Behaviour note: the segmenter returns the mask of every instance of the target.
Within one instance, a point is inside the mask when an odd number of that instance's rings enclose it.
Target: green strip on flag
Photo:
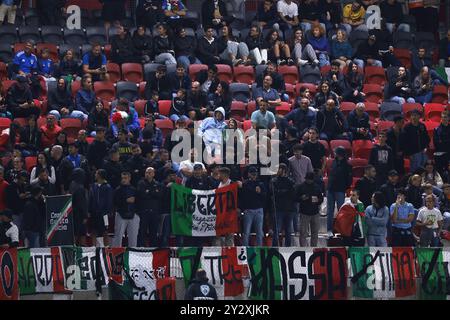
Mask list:
[[[420,293],[420,299],[425,300],[446,300],[450,294],[450,279],[448,279],[449,269],[450,251],[444,251],[439,248],[416,248],[417,261],[419,266],[421,280]]]
[[[25,295],[32,294],[36,293],[36,278],[34,272],[33,260],[31,258],[31,253],[30,249],[19,249],[18,252],[18,274],[20,293],[21,295]]]
[[[172,184],[171,189],[171,213],[172,233],[177,235],[181,235],[192,236],[192,227],[193,223],[192,216],[195,206],[193,207],[188,206],[189,201],[188,200],[192,195],[192,189],[190,189],[178,184]]]
[[[55,219],[54,223],[49,229],[47,233],[47,241],[50,241],[53,237],[59,226],[68,216],[72,210],[72,197],[70,197],[64,206],[58,219]]]
[[[279,250],[274,248],[259,248],[247,247],[247,254],[248,264],[251,275],[251,287],[249,291],[249,298],[253,300],[279,300],[283,299],[281,290],[275,290],[275,288],[279,288],[283,285],[279,260],[276,256],[272,254],[274,250]]]

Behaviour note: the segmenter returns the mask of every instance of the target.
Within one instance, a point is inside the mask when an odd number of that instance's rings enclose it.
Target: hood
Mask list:
[[[81,168],[77,168],[73,170],[72,175],[72,180],[75,182],[79,184],[84,184],[85,180],[85,171]]]
[[[222,123],[225,119],[225,109],[223,107],[219,107],[214,110],[214,115],[217,111],[218,112],[222,113],[223,117]]]

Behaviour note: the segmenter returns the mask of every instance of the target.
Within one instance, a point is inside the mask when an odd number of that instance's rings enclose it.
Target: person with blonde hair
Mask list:
[[[344,30],[340,29],[337,32],[335,39],[331,41],[331,52],[330,57],[340,64],[340,68],[342,69],[351,62],[351,58],[353,54],[353,49],[347,38],[347,34]]]

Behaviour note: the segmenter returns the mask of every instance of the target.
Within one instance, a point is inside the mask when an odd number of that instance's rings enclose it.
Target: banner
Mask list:
[[[190,189],[178,184],[172,184],[171,191],[171,212],[172,230],[173,234],[178,235],[203,237],[212,236],[220,236],[238,232],[237,206],[237,184],[233,184],[219,189],[206,191]]]
[[[248,275],[248,270],[246,252],[246,247],[231,247],[227,248],[215,247],[207,248],[182,248],[178,249],[178,255],[183,272],[186,290],[189,284],[195,277],[196,271],[201,268],[205,270],[210,284],[215,287],[219,299],[226,297],[233,297],[238,296],[244,293],[243,276]]]
[[[46,197],[46,231],[47,246],[61,246],[65,245],[72,246],[74,245],[74,230],[72,206],[72,196],[68,195],[63,196],[56,196]]]
[[[17,249],[0,249],[0,300],[18,300],[19,296],[18,280],[17,269]]]
[[[60,253],[60,248],[56,247],[51,248],[20,249],[18,252],[18,277],[20,293],[22,295],[41,293],[60,293],[65,292],[64,283],[65,282]]]
[[[175,300],[176,296],[175,285],[175,279],[169,279],[170,253],[170,249],[150,250],[142,250],[127,249],[123,255],[122,277],[111,278],[108,285],[110,294],[110,299],[115,300]]]
[[[396,248],[398,247],[387,248],[349,247],[348,252],[350,263],[350,273],[353,296],[362,298],[381,299],[406,297],[411,296],[416,294],[416,282],[414,253],[413,248]]]
[[[420,292],[419,298],[426,300],[450,300],[450,248],[417,248],[416,251],[418,266],[421,279]]]
[[[247,260],[251,275],[251,286],[249,290],[249,298],[259,300],[315,300],[338,299],[347,299],[347,253],[345,248],[322,248],[318,249],[298,248],[249,248],[247,250]]]

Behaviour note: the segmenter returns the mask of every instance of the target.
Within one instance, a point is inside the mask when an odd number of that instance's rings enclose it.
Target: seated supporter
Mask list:
[[[272,0],[265,0],[258,3],[256,17],[257,25],[261,30],[265,28],[271,28],[278,20],[278,16],[276,3]]]
[[[365,66],[372,66],[383,67],[382,63],[381,58],[379,51],[380,49],[376,41],[377,40],[376,36],[373,34],[369,36],[367,41],[360,44],[357,49],[355,55],[354,63],[358,65],[359,68],[364,69]]]
[[[251,61],[248,59],[249,53],[249,49],[245,42],[241,42],[235,37],[233,35],[231,27],[228,25],[224,25],[221,30],[223,35],[217,40],[223,43],[221,47],[225,47],[225,50],[220,54],[220,58],[227,61],[230,61],[233,66],[236,66],[242,64],[246,65],[250,65]]]
[[[12,119],[12,115],[10,111],[8,111],[8,107],[6,101],[6,97],[7,91],[5,94],[4,90],[3,83],[4,82],[0,81],[0,117]]]
[[[50,114],[48,114],[46,120],[47,118],[46,124],[40,127],[41,135],[41,144],[43,148],[48,148],[56,144],[56,138],[58,135],[62,130],[62,129],[57,123],[56,117],[54,115]]]
[[[201,90],[199,81],[193,81],[191,89],[187,94],[187,105],[189,116],[191,120],[202,120],[209,116],[210,110],[208,106],[207,96],[205,92]]]
[[[217,75],[218,70],[216,65],[212,64],[210,65],[209,65],[207,70],[203,70],[197,73],[196,77],[196,81],[200,82],[201,90],[207,94],[213,93],[215,92],[220,81]]]
[[[230,16],[226,7],[226,2],[223,0],[206,0],[202,3],[201,12],[202,22],[203,26],[209,28],[213,28],[217,30],[219,29],[224,25],[231,23],[235,19],[231,15]]]
[[[35,54],[33,53],[34,45],[33,41],[30,40],[25,42],[25,46],[23,51],[17,52],[13,59],[12,64],[14,74],[14,78],[20,75],[29,77],[38,70],[38,60]]]
[[[153,44],[154,62],[168,65],[169,64],[175,64],[176,62],[174,55],[173,49],[173,42],[169,36],[169,30],[167,24],[163,23],[157,23],[156,27],[158,34],[157,36],[153,38]]]
[[[139,57],[138,62],[141,62],[143,64],[152,62],[153,52],[153,41],[151,36],[146,34],[146,27],[142,25],[138,25],[137,29],[134,32],[132,38],[133,46],[137,56]]]
[[[178,89],[176,95],[173,99],[169,117],[172,121],[176,122],[179,118],[184,118],[182,119],[187,120],[189,119],[187,115],[188,114],[188,110],[186,98],[186,91],[183,89]]]
[[[300,25],[299,21],[298,12],[298,7],[297,3],[291,0],[278,0],[277,5],[277,9],[279,17],[278,23],[280,29],[284,31],[298,27]]]
[[[156,119],[152,116],[147,116],[145,119],[145,124],[140,134],[139,144],[142,150],[142,153],[145,157],[149,152],[158,151],[162,148],[163,138],[162,130],[156,127],[154,120]]]
[[[214,93],[208,95],[208,106],[210,110],[215,110],[220,107],[224,108],[226,114],[228,114],[230,110],[231,106],[231,100],[232,102],[231,96],[229,90],[229,86],[227,82],[223,81],[221,81],[217,86],[217,87]]]
[[[347,34],[350,34],[352,30],[356,30],[367,31],[367,27],[365,23],[366,10],[364,8],[358,0],[355,0],[348,4],[343,7],[343,26],[345,27]]]
[[[321,22],[323,15],[323,7],[318,0],[306,0],[298,5],[299,11],[299,17],[301,26],[305,33],[312,29],[313,25],[317,24],[317,23]],[[326,25],[323,23],[321,23],[323,29],[326,30]]]
[[[330,89],[330,85],[327,81],[323,81],[319,86],[319,90],[316,94],[314,100],[314,108],[319,110],[323,109],[328,99],[333,99],[336,105],[339,109],[339,98],[337,94]]]
[[[132,134],[136,140],[139,136],[140,126],[138,119],[138,115],[134,107],[126,98],[120,98],[117,103],[116,107],[112,109],[111,114],[111,132],[114,137],[118,137],[119,129],[123,129]]]
[[[274,62],[270,61],[267,63],[267,67],[263,73],[259,75],[256,79],[257,88],[262,88],[264,84],[264,80],[266,76],[270,76],[272,78],[272,82],[271,87],[275,90],[277,91],[283,101],[288,101],[289,97],[286,93],[285,80],[284,82],[283,76],[279,73],[277,71],[276,65]]]
[[[111,48],[110,59],[112,62],[120,65],[124,63],[135,63],[142,62],[138,55],[132,39],[127,28],[123,26],[117,26],[117,34],[110,38]]]
[[[172,73],[168,74],[167,79],[169,83],[171,86],[171,92],[174,96],[180,88],[188,92],[191,88],[191,81],[189,76],[186,71],[185,67],[181,64],[178,63],[176,67],[176,71]]]
[[[185,28],[181,27],[176,32],[176,36],[174,39],[174,46],[175,56],[177,60],[177,63],[183,65],[184,69],[188,71],[190,64],[199,64],[202,62],[195,56],[195,52],[197,47],[197,38],[193,36],[188,36],[186,32]]]
[[[211,27],[204,29],[204,36],[198,40],[197,51],[197,56],[203,64],[230,64],[230,61],[227,59],[223,59],[221,55],[226,49],[227,45],[214,36],[214,29]]]
[[[156,72],[151,74],[150,75],[146,84],[145,89],[145,98],[149,101],[152,97],[153,92],[158,92],[159,96],[159,99],[164,100],[172,100],[172,84],[170,83],[168,75],[166,74],[167,70],[167,66],[158,66]]]
[[[369,116],[367,112],[365,112],[365,104],[361,102],[357,104],[355,109],[350,112],[347,118],[348,126],[350,131],[352,135],[352,140],[372,140],[372,135],[370,131],[370,121]]]
[[[433,93],[433,88],[437,81],[433,81],[432,77],[431,77],[429,68],[425,66],[421,70],[419,75],[415,78],[413,86],[414,86],[415,95],[414,97],[416,102],[423,104],[431,102]]]
[[[275,62],[279,65],[293,65],[295,64],[291,57],[291,53],[290,50],[289,45],[282,40],[277,30],[272,29],[268,34],[266,38],[264,43],[264,47],[268,49],[268,59],[273,62]]]
[[[316,53],[310,43],[308,43],[302,29],[296,29],[294,32],[292,37],[289,42],[290,51],[293,53],[293,59],[295,59],[297,65],[302,66],[306,64],[314,64],[318,65],[319,63]]]
[[[344,78],[345,89],[343,93],[343,97],[344,101],[352,102],[354,103],[363,102],[365,99],[365,95],[362,91],[363,87],[363,75],[358,72],[358,66],[351,61],[348,67],[348,70]]]
[[[98,128],[100,127],[106,130],[109,128],[109,121],[108,112],[104,107],[102,102],[98,101],[95,107],[95,109],[90,112],[88,118],[87,130],[90,136],[96,136],[97,127]]]
[[[336,39],[331,41],[330,56],[332,60],[339,63],[341,70],[350,63],[353,56],[353,48],[347,39],[347,35],[345,31],[339,29],[336,35]]]
[[[223,131],[226,127],[225,118],[226,113],[223,107],[219,107],[214,110],[214,117],[209,117],[202,121],[197,134],[202,138],[209,155],[211,155],[211,157],[215,157],[216,153],[220,152],[218,149],[223,140]]]
[[[162,20],[162,16],[163,14],[161,8],[161,0],[139,0],[136,10],[136,20],[138,26],[142,25],[151,30],[156,23],[158,21]]]
[[[252,63],[257,65],[264,64],[268,63],[268,55],[267,57],[268,51],[265,46],[265,42],[262,37],[261,29],[257,26],[252,25],[247,36],[244,40],[249,50],[249,59],[251,59]]]
[[[60,61],[56,71],[56,77],[64,77],[69,84],[72,80],[76,80],[80,76],[81,72],[81,61],[76,57],[74,52],[72,49],[68,49],[64,54],[63,58]]]
[[[37,71],[39,75],[43,77],[47,85],[49,81],[57,81],[54,77],[55,69],[55,65],[54,61],[50,58],[50,50],[47,48],[42,48],[40,57],[38,60],[38,69]]]
[[[394,52],[394,44],[393,35],[386,29],[386,25],[382,19],[381,25],[381,29],[373,29],[369,31],[369,35],[375,35],[376,39],[376,44],[378,47],[383,67],[386,68],[392,66],[400,67],[403,64],[395,57]]]
[[[49,163],[46,153],[42,152],[38,152],[40,153],[37,156],[37,164],[32,170],[30,176],[30,185],[34,184],[39,182],[39,177],[40,173],[44,170],[47,170],[49,182],[54,185],[56,182],[56,173],[55,168],[51,165]]]
[[[324,80],[325,80],[329,83],[331,91],[335,92],[340,98],[343,94],[345,89],[346,89],[346,85],[343,73],[340,70],[340,66],[341,66],[339,62],[335,60],[334,59],[331,63],[331,68],[329,72],[325,75]]]
[[[321,110],[317,113],[317,127],[320,133],[320,139],[328,141],[338,139],[345,139],[349,140],[348,127],[347,121],[341,111],[337,108],[333,99],[328,99],[326,102],[325,108]]]
[[[307,36],[308,43],[311,45],[314,50],[319,61],[319,66],[321,67],[325,66],[330,65],[330,57],[329,59],[330,48],[329,44],[324,28],[320,25],[314,25],[311,31],[312,31],[310,36]]]
[[[102,53],[101,44],[96,43],[92,45],[92,50],[84,55],[82,59],[82,70],[84,75],[88,74],[91,75],[93,81],[98,81],[103,80],[105,81],[109,79],[107,72],[106,63],[107,65],[107,60],[106,56]]]
[[[431,184],[433,187],[433,191],[439,195],[442,192],[443,182],[442,178],[439,173],[435,168],[433,160],[428,160],[425,164],[424,169],[425,167],[425,171],[426,172],[422,173],[422,187],[426,184]]]
[[[440,41],[439,61],[439,65],[442,67],[450,67],[450,30],[447,31],[447,36]]]
[[[172,29],[176,29],[187,22],[184,18],[187,10],[185,6],[181,0],[163,0],[161,8],[165,17],[166,22]]]
[[[81,81],[81,87],[78,91],[75,96],[75,103],[74,110],[72,113],[76,111],[76,116],[80,118],[87,119],[90,112],[94,110],[97,103],[96,95],[93,89],[93,78],[88,75],[84,75]]]
[[[262,103],[267,104],[267,109],[274,113],[276,106],[281,105],[281,100],[279,95],[277,91],[272,86],[273,79],[270,75],[266,75],[264,78],[262,87],[257,87],[257,88],[254,94],[254,98],[258,106],[261,106]]]
[[[388,87],[388,94],[391,101],[398,103],[402,105],[406,102],[411,103],[415,103],[415,99],[412,97],[414,93],[405,67],[399,67],[397,76],[392,78],[389,82]]]
[[[70,92],[67,87],[66,80],[62,77],[58,79],[56,90],[50,91],[48,97],[49,113],[54,115],[58,121],[62,118],[77,118],[83,121],[85,117],[82,112],[74,109],[73,99]]]
[[[312,108],[310,106],[309,100],[306,98],[298,98],[296,101],[296,107],[291,111],[281,120],[282,124],[280,124],[279,128],[282,133],[287,126],[288,126],[288,122],[291,121],[293,125],[297,130],[300,137],[304,137],[303,136],[309,128],[316,126],[316,111]]]
[[[20,132],[20,136],[18,145],[16,145],[16,148],[19,149],[24,157],[29,156],[35,155],[41,148],[41,132],[37,125],[36,117],[34,115],[30,115],[27,120],[27,124]]]
[[[325,25],[326,26],[326,30],[338,29],[342,22],[342,16],[343,18],[341,4],[336,2],[333,0],[326,0],[321,2],[322,10],[322,21]]]
[[[8,90],[6,98],[7,110],[12,114],[14,118],[25,118],[33,114],[37,119],[42,111],[35,105],[32,94],[27,78],[24,76],[17,76],[17,83],[13,84]]]
[[[386,26],[390,33],[394,33],[395,31],[410,32],[410,27],[407,23],[402,23],[403,19],[403,15],[402,4],[396,0],[386,0],[380,4],[381,15],[386,22]]]
[[[259,110],[256,110],[252,113],[251,118],[252,127],[255,129],[269,129],[269,130],[275,127],[276,122],[275,121],[275,114],[268,110],[269,108],[269,103],[263,100],[262,99],[259,103]]]

